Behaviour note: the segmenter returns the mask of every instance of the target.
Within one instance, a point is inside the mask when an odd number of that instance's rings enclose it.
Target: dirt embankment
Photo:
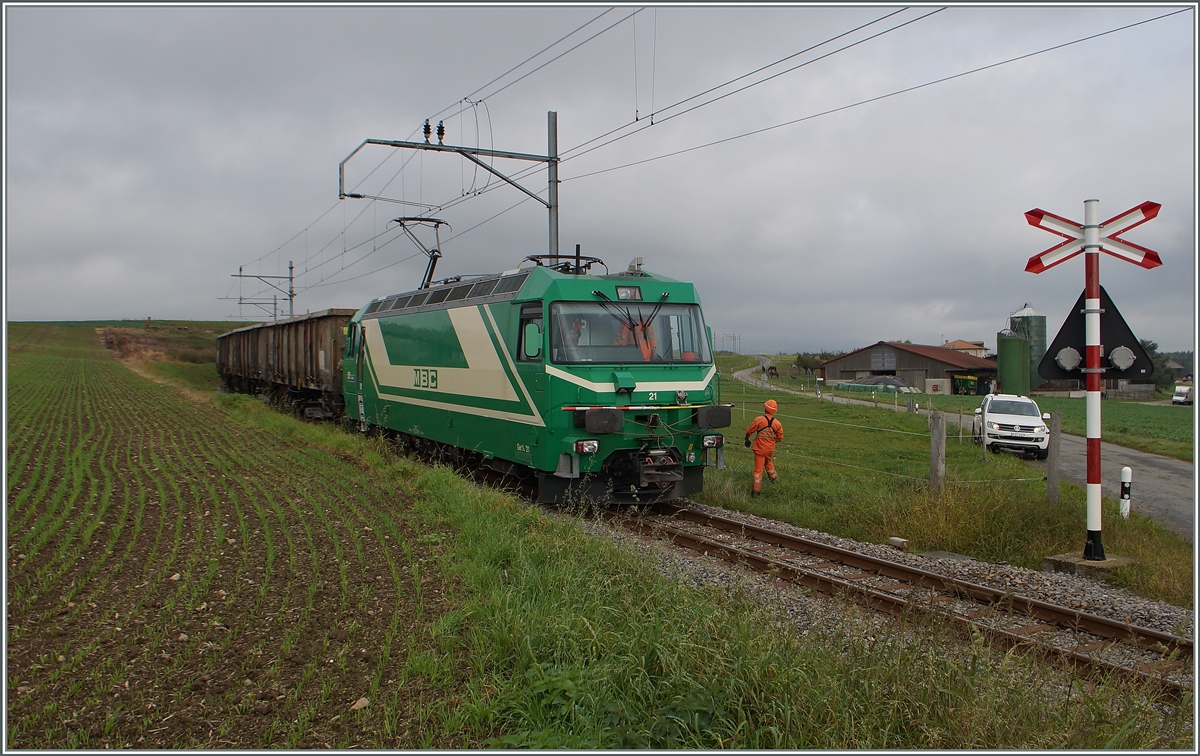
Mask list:
[[[167,360],[196,363],[215,362],[217,350],[215,336],[211,330],[196,332],[179,328],[172,329],[160,328],[149,329],[117,328],[96,328],[102,345],[119,360],[161,361]]]
[[[151,363],[168,361],[200,364],[216,361],[216,344],[214,332],[208,329],[197,333],[180,329],[156,328],[150,330],[130,328],[99,328],[95,329],[101,344],[112,357],[140,376],[160,384],[174,386],[190,399],[203,400],[208,398],[208,394],[187,388],[165,378],[150,367]]]

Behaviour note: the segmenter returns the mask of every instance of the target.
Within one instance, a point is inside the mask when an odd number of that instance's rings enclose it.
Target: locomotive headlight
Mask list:
[[[706,435],[702,437],[702,447],[707,448],[723,447],[723,435],[717,434],[712,435]]]
[[[597,440],[581,440],[575,442],[575,452],[581,454],[594,454],[598,452],[600,447],[600,442]]]

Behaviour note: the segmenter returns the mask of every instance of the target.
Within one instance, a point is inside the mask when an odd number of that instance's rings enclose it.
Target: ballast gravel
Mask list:
[[[1020,567],[959,558],[932,558],[896,549],[892,546],[855,541],[739,512],[692,503],[688,505],[705,512],[752,524],[775,528],[828,545],[913,566],[942,575],[1155,630],[1194,639],[1194,611],[1135,595],[1124,589],[1068,573],[1042,572]],[[890,618],[877,612],[847,611],[848,605],[778,582],[768,576],[743,569],[716,558],[703,556],[596,521],[582,521],[589,532],[623,542],[632,548],[652,555],[667,575],[694,586],[737,587],[756,595],[767,590],[765,597],[787,612],[801,634],[814,630],[843,632],[880,631],[894,624]]]

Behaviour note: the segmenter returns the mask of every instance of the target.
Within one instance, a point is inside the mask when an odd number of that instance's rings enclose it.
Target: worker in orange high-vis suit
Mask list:
[[[758,496],[761,492],[764,467],[772,483],[777,482],[778,476],[773,464],[773,459],[776,443],[783,440],[784,436],[782,423],[774,417],[778,407],[775,400],[767,400],[764,405],[764,415],[756,418],[746,430],[745,445],[753,448],[755,463],[753,477],[752,496]],[[752,444],[751,438],[753,434],[755,437]]]
[[[621,346],[637,345],[642,355],[644,361],[648,362],[652,360],[657,345],[652,325],[648,323],[638,323],[631,328],[627,324],[622,324],[617,334],[615,344]]]

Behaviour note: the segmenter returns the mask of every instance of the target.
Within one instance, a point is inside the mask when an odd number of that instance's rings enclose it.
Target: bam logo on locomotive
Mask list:
[[[537,426],[545,425],[505,345],[498,326],[487,304],[407,315],[399,322],[371,318],[362,322],[367,350],[367,364],[381,399],[423,407],[442,409]]]

